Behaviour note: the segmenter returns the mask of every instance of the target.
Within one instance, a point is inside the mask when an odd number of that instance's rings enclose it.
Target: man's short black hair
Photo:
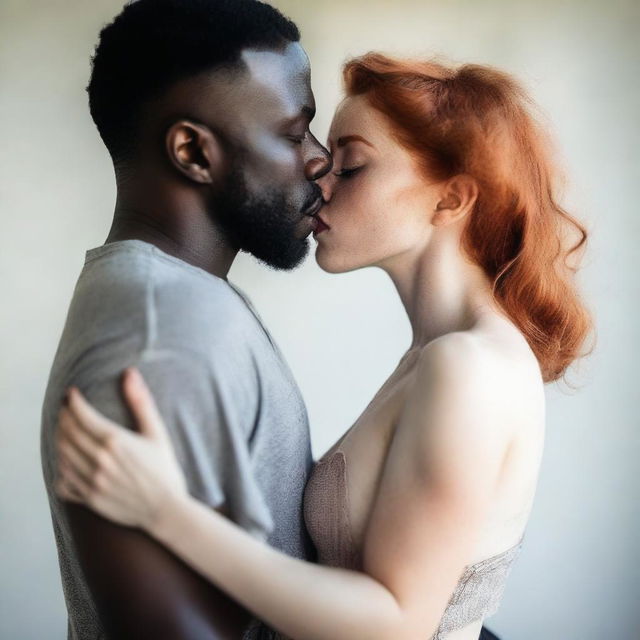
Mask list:
[[[129,156],[135,143],[137,122],[145,103],[160,96],[175,82],[202,72],[225,66],[240,66],[240,52],[247,47],[276,47],[283,43],[300,41],[300,34],[295,24],[271,6],[257,0],[137,0],[126,5],[120,14],[102,30],[92,61],[92,73],[88,88],[90,112],[99,132],[115,163]]]

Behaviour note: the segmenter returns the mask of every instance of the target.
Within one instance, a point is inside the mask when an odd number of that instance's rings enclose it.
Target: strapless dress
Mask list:
[[[305,488],[303,508],[306,527],[317,550],[319,564],[362,571],[361,550],[357,549],[352,538],[349,519],[346,458],[342,450],[338,449],[330,455],[324,457],[315,463]],[[524,540],[524,535],[516,545],[498,554],[466,567],[452,594],[437,630],[430,640],[442,640],[447,634],[481,618],[490,616],[497,611],[503,594],[506,580]]]

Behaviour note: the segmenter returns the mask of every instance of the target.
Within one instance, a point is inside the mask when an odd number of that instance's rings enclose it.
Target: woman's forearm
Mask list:
[[[390,591],[380,583],[364,573],[314,564],[288,556],[257,540],[233,523],[201,503],[187,496],[171,498],[156,523],[149,528],[149,533],[192,567],[269,625],[295,640],[352,640],[358,638],[399,640],[410,637],[405,630],[403,611]]]

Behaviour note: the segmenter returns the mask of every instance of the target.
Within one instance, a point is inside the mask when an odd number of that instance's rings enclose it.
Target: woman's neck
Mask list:
[[[453,237],[445,239],[413,256],[406,254],[394,262],[393,266],[385,268],[395,285],[410,321],[413,335],[410,349],[421,347],[439,337],[452,332],[470,330],[487,311],[504,315],[493,298],[489,279],[480,267],[467,260],[460,251],[457,239]]]

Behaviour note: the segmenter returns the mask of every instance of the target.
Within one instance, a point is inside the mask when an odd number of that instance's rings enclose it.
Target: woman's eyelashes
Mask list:
[[[334,175],[340,178],[348,179],[357,173],[363,166],[355,166],[357,167],[344,168],[337,172],[334,172]]]

